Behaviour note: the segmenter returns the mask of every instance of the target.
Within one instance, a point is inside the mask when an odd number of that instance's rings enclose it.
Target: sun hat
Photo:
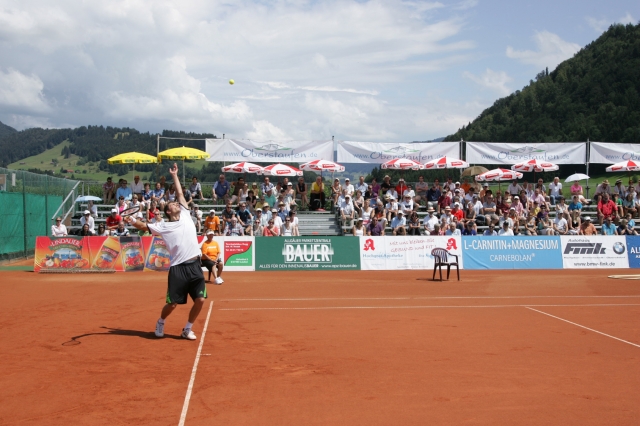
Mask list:
[[[85,215],[91,214],[90,213],[90,211],[88,210],[86,210],[82,213]]]
[[[213,235],[216,233],[212,230],[208,230],[206,233],[206,235]]]
[[[116,208],[112,208],[111,211],[111,213],[117,213],[118,212]]]

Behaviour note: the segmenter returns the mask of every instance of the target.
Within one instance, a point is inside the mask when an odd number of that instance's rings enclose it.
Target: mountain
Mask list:
[[[11,127],[0,122],[0,139],[7,135],[18,132],[17,131],[17,130]]]
[[[446,142],[462,140],[485,142],[560,142],[571,141],[640,142],[640,25],[612,25],[596,40],[585,47],[550,73],[546,70],[541,72],[523,89],[497,101],[472,122],[445,138]]]

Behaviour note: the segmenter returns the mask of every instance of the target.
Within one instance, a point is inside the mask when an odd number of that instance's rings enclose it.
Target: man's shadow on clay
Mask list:
[[[72,337],[69,341],[62,343],[63,346],[71,346],[78,345],[82,343],[80,339],[91,336],[121,336],[138,337],[151,340],[159,340],[160,338],[156,337],[154,332],[149,332],[145,331],[111,328],[103,326],[99,327],[108,331],[99,333],[88,333]],[[177,335],[164,334],[164,339],[174,339],[178,340],[182,338]]]

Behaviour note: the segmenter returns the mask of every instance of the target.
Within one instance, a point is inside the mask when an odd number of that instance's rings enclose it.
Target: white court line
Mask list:
[[[631,345],[640,348],[640,345],[619,338],[590,328],[576,323],[556,316],[550,314],[527,306],[524,306],[528,309],[548,316],[568,323],[585,329],[611,338]]]
[[[640,304],[544,304],[540,305],[524,304],[514,304],[512,305],[432,305],[400,306],[340,306],[318,307],[279,307],[235,308],[220,308],[219,311],[264,311],[287,310],[336,310],[359,309],[430,309],[453,308],[499,308],[536,306],[537,307],[599,307],[622,306],[640,306]]]
[[[239,301],[321,301],[344,300],[425,300],[432,299],[436,300],[441,299],[525,299],[548,298],[638,298],[640,295],[619,295],[597,296],[592,295],[584,296],[553,296],[543,295],[541,296],[419,296],[397,297],[378,298],[374,297],[340,298],[256,298],[234,299],[225,299],[219,300],[220,302]]]
[[[201,338],[197,352],[192,371],[185,398],[179,423],[179,426],[184,426],[188,409],[189,404],[194,383],[201,352],[205,338],[206,333],[212,308],[214,303],[211,301],[209,309],[205,323],[202,333]]]

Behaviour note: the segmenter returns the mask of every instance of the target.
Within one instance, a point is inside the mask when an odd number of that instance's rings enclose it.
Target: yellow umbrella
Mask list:
[[[129,152],[127,153],[123,153],[110,158],[107,160],[109,164],[133,164],[133,171],[135,175],[135,163],[145,164],[156,163],[159,161],[154,156],[142,153],[134,152]]]
[[[211,156],[206,152],[194,148],[184,147],[180,147],[168,149],[159,153],[157,157],[160,161],[165,159],[172,160],[183,160],[183,184],[185,179],[184,160],[195,160],[208,158]]]

